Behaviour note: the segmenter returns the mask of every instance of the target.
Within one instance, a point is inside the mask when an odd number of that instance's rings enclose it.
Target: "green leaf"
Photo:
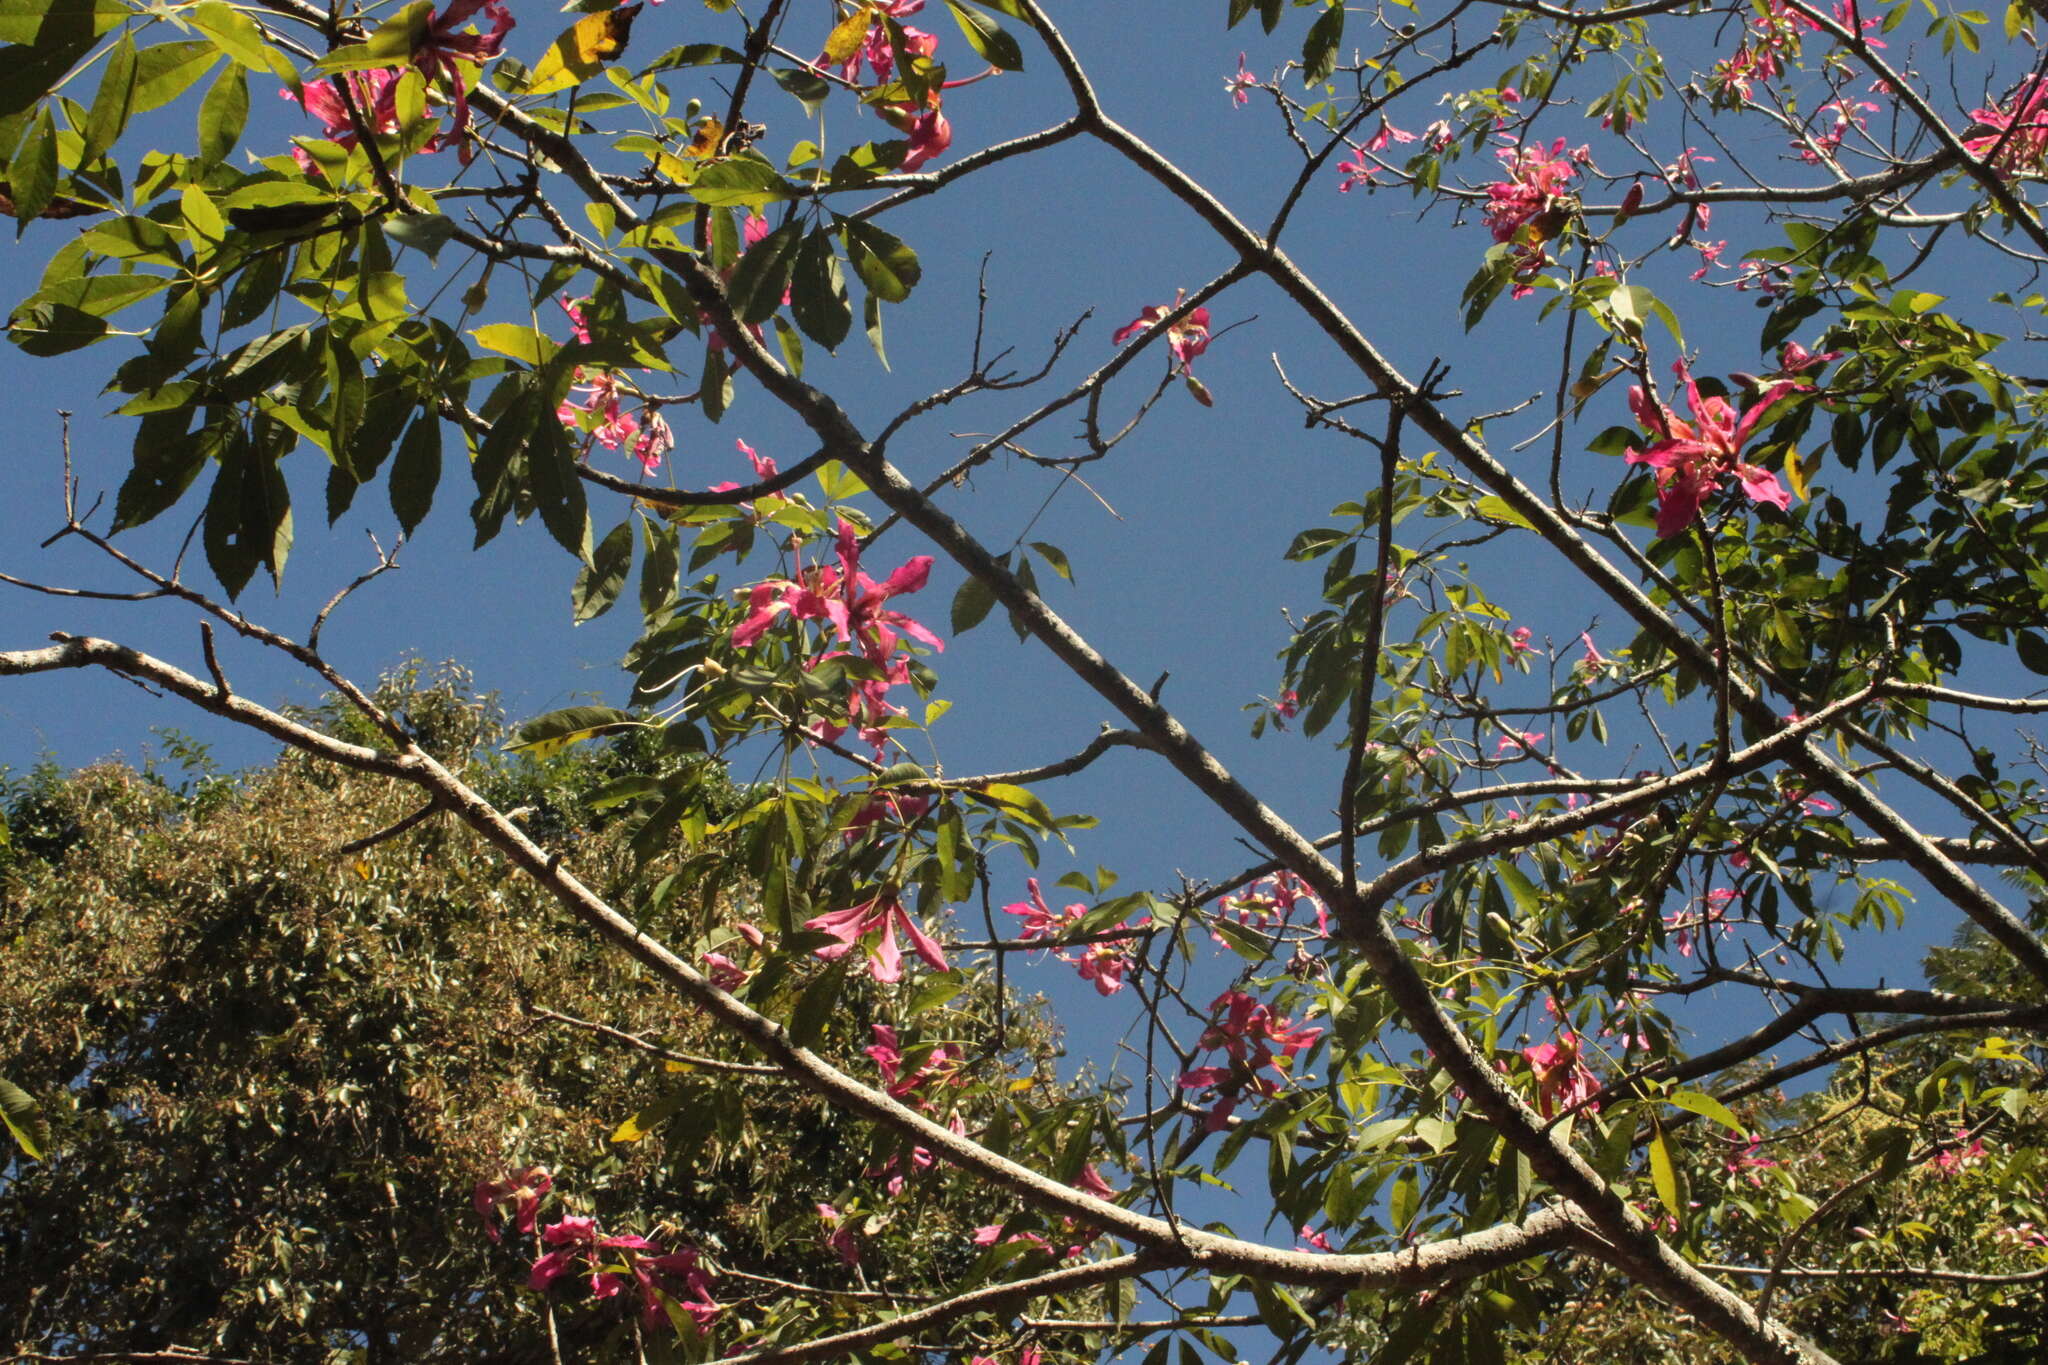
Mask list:
[[[804,989],[793,1010],[788,1027],[791,1042],[800,1047],[813,1047],[823,1036],[826,1028],[837,1009],[847,974],[847,959],[841,959]]]
[[[117,496],[112,531],[118,532],[146,523],[176,503],[207,461],[211,442],[208,432],[187,433],[191,413],[181,409],[149,414],[140,422],[135,439],[132,467]]]
[[[980,578],[969,576],[956,592],[951,607],[951,628],[954,635],[961,635],[979,625],[989,614],[997,600],[991,589]]]
[[[211,41],[194,40],[161,44],[141,50],[137,58],[137,74],[131,116],[138,116],[168,104],[180,97],[210,71],[220,59],[220,52]]]
[[[610,1140],[614,1143],[635,1143],[649,1135],[664,1121],[678,1111],[689,1096],[687,1091],[677,1090],[647,1106],[619,1124],[612,1133]]]
[[[337,48],[315,65],[314,71],[323,75],[345,71],[408,66],[426,34],[429,16],[434,7],[431,0],[416,0],[376,29],[365,42]]]
[[[597,547],[590,562],[579,571],[573,587],[574,621],[578,625],[602,615],[614,606],[622,590],[631,567],[633,548],[633,519],[629,517],[607,534]]]
[[[851,330],[852,313],[840,264],[830,231],[820,226],[807,235],[797,252],[790,281],[791,313],[803,333],[833,352]]]
[[[1305,87],[1312,87],[1328,80],[1334,73],[1345,24],[1345,10],[1340,0],[1328,6],[1311,27],[1304,42],[1302,79]]]
[[[519,727],[504,749],[509,752],[523,752],[536,759],[546,759],[577,743],[638,728],[653,728],[630,713],[609,707],[585,705],[561,709],[532,718]]]
[[[62,354],[104,339],[112,330],[105,320],[64,304],[52,303],[37,303],[24,306],[10,320],[10,339],[27,354],[44,357]]]
[[[1023,67],[1023,54],[1016,39],[988,17],[966,7],[957,0],[948,0],[948,6],[956,23],[977,55],[997,69],[1007,71],[1021,71]]]
[[[1420,1208],[1420,1190],[1418,1177],[1413,1167],[1404,1167],[1396,1178],[1391,1192],[1389,1209],[1392,1228],[1398,1233],[1411,1225]]]
[[[863,300],[863,318],[865,334],[875,355],[885,370],[889,369],[884,340],[880,297],[870,291]]]
[[[1680,1090],[1671,1093],[1664,1097],[1668,1103],[1716,1122],[1738,1134],[1746,1136],[1748,1131],[1744,1124],[1725,1104],[1711,1096],[1700,1092]]]
[[[198,115],[198,147],[201,160],[208,163],[217,163],[226,159],[239,141],[246,125],[250,104],[245,71],[240,65],[230,65],[216,78],[202,101]]]
[[[749,152],[704,167],[688,188],[688,193],[700,203],[716,207],[741,207],[760,209],[772,203],[793,197],[788,184],[774,166],[756,154]]]
[[[136,49],[129,34],[125,31],[108,54],[100,83],[88,112],[83,131],[84,144],[77,161],[81,167],[88,166],[113,145],[127,126],[133,110],[137,79]]]
[[[643,525],[643,558],[639,592],[643,615],[653,618],[674,600],[678,588],[680,564],[679,534],[675,527],[649,519]]]
[[[400,245],[420,251],[432,261],[437,261],[439,251],[453,235],[455,228],[453,221],[444,214],[409,214],[385,218],[383,225],[385,234]]]
[[[33,124],[14,153],[8,169],[8,177],[16,215],[22,225],[40,216],[54,199],[58,181],[58,151],[56,134],[48,105],[38,113]]]
[[[430,509],[440,476],[442,457],[439,419],[433,412],[424,412],[416,417],[400,442],[389,479],[389,496],[392,509],[404,533],[410,536]]]
[[[274,456],[238,425],[231,430],[222,450],[220,468],[207,504],[202,538],[208,563],[231,599],[236,598],[260,565],[269,569],[274,581],[279,577],[293,539],[289,494]]]
[[[208,34],[219,49],[242,67],[275,73],[283,77],[293,69],[281,53],[269,47],[259,26],[246,15],[220,0],[204,0],[183,16],[195,27]]]
[[[0,1117],[19,1148],[32,1159],[42,1160],[50,1145],[50,1132],[47,1120],[31,1096],[8,1079],[0,1076]]]
[[[915,252],[900,240],[883,230],[858,220],[843,220],[843,230],[850,260],[855,270],[872,295],[888,302],[899,303],[907,299],[921,277],[921,270]]]
[[[789,290],[796,257],[802,238],[801,224],[793,221],[773,231],[749,248],[740,259],[727,284],[728,299],[739,321],[751,324],[765,322],[781,305],[784,293]]]
[[[89,0],[73,0],[45,7],[32,0],[7,0],[0,4],[0,36],[12,37],[19,45],[0,48],[0,119],[17,114],[35,105],[94,44],[98,35],[128,16],[127,5],[121,2],[118,13],[105,13]]]

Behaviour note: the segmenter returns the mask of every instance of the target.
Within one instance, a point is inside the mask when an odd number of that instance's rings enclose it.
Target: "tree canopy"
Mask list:
[[[585,1],[550,23],[506,0],[371,4],[5,0],[0,105],[7,205],[43,270],[6,325],[21,352],[93,370],[132,449],[123,468],[64,455],[55,548],[96,566],[84,587],[11,564],[8,584],[91,608],[132,598],[203,624],[195,661],[78,630],[0,655],[0,675],[106,671],[285,745],[276,767],[237,778],[106,767],[30,778],[9,806],[8,1306],[22,1358],[1154,1361],[1232,1359],[2020,1362],[2039,1358],[2048,1256],[2040,1135],[2048,883],[2037,676],[2048,672],[2048,381],[2037,377],[2048,95],[2035,12],[1852,0],[1467,0],[1363,9],[1334,0],[1229,0],[1203,17],[1149,15],[1096,50],[1048,0]],[[575,620],[638,616],[616,689],[499,732],[459,678],[353,681],[321,645],[330,621],[373,611],[403,548],[342,579],[302,637],[244,606],[298,544],[310,468],[329,524],[366,516],[401,540],[464,500],[478,548],[524,524],[559,548]],[[1047,313],[984,268],[970,298],[931,299],[927,275],[972,281],[985,219],[1030,184],[1059,186],[1045,231],[1113,238],[1114,325]],[[1000,666],[1035,695],[949,765],[948,711],[999,611],[1023,647]],[[1125,878],[1103,816],[1198,806],[1169,877]],[[271,706],[235,681],[251,650],[292,662],[332,694],[320,709]],[[1242,413],[1332,457],[1319,475],[1213,435]],[[1256,156],[1144,114],[1194,84]],[[1210,529],[1193,549],[1137,557],[1139,507]],[[1162,645],[1106,630],[1195,601],[1215,618]],[[1256,697],[1167,683],[1272,651]],[[461,611],[528,608],[482,573],[442,587]],[[1427,279],[1463,339],[1432,354],[1427,311],[1402,271]],[[1270,380],[1226,307],[1274,312]],[[1040,528],[1054,502],[1087,510],[1086,543]],[[1284,519],[1269,563],[1229,530]],[[1279,628],[1222,610],[1269,587]],[[1100,812],[1064,795],[1115,770]]]

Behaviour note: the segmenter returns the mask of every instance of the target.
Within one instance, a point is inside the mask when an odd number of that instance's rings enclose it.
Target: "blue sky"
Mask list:
[[[1308,430],[1274,377],[1275,357],[1300,387],[1330,397],[1361,388],[1269,288],[1250,284],[1211,305],[1219,338],[1195,367],[1217,399],[1212,410],[1171,392],[1130,440],[1084,473],[1103,502],[1050,473],[998,460],[945,502],[997,550],[1026,531],[1069,552],[1078,582],[1048,587],[1051,603],[1141,684],[1168,672],[1164,700],[1271,804],[1314,834],[1330,828],[1341,755],[1291,733],[1252,742],[1243,705],[1278,690],[1287,611],[1314,609],[1318,571],[1282,561],[1293,534],[1371,486],[1377,463],[1362,444]],[[1060,328],[1094,311],[1053,382],[1032,393],[964,403],[918,420],[891,451],[912,475],[932,476],[972,443],[1107,358],[1113,329],[1229,265],[1224,248],[1158,188],[1094,145],[1078,143],[993,169],[892,216],[887,226],[919,250],[926,273],[911,302],[888,315],[889,371],[855,337],[809,371],[872,432],[902,406],[964,374],[978,270],[987,257],[988,337],[1031,369]],[[630,604],[588,626],[571,626],[568,590],[575,566],[535,522],[472,551],[466,473],[451,461],[433,514],[389,574],[339,610],[325,633],[329,658],[364,679],[410,655],[463,662],[518,718],[585,698],[622,702],[627,681],[614,664],[635,633]],[[1463,332],[1458,293],[1491,241],[1482,225],[1397,191],[1341,194],[1327,169],[1294,218],[1286,247],[1410,376],[1442,357],[1463,414],[1506,408],[1554,385],[1562,314],[1538,321],[1542,298],[1500,305],[1476,333]],[[1223,88],[1241,49],[1259,74],[1294,54],[1299,31],[1222,30],[1222,3],[1149,2],[1055,7],[1112,115],[1195,173],[1256,226],[1297,165],[1267,101],[1236,108]],[[114,343],[47,361],[0,349],[13,425],[0,571],[48,583],[116,590],[133,586],[75,541],[35,550],[59,523],[59,407],[73,410],[73,453],[86,500],[119,487],[132,431],[96,389],[119,356]],[[937,730],[938,756],[950,776],[1040,762],[1079,749],[1112,714],[1034,645],[1019,645],[997,616],[934,660],[953,710]],[[1126,749],[1042,793],[1055,809],[1103,816],[1076,861],[1118,869],[1127,888],[1220,877],[1252,861],[1228,826],[1154,758]],[[99,673],[8,680],[0,690],[0,760],[18,769],[46,755],[68,765],[145,751],[157,726],[190,732],[232,765],[264,761],[269,743]],[[281,593],[253,582],[240,607],[297,637],[331,592],[372,563],[368,533],[391,545],[396,528],[376,489],[331,531],[321,524],[323,461],[309,448],[290,460],[299,536]],[[8,589],[0,598],[0,648],[32,647],[53,629],[109,636],[199,670],[197,613],[182,604],[64,601]],[[1582,629],[1611,647],[1624,642],[1617,612],[1526,544],[1476,565],[1496,599],[1572,661]],[[1041,50],[1026,44],[1026,70],[949,95],[958,151],[1057,122],[1067,97]],[[809,452],[805,437],[741,381],[740,401],[719,427],[679,420],[678,478],[694,486],[743,475],[736,438],[787,463]],[[1760,368],[1751,297],[1689,284],[1691,255],[1665,257],[1652,282],[1679,302],[1703,373]],[[317,700],[322,684],[258,648],[224,641],[223,662],[239,691],[269,702]],[[1612,388],[1567,442],[1565,487],[1604,498],[1622,467],[1572,449],[1623,413]],[[0,292],[24,296],[73,225],[41,221],[0,254]],[[638,20],[637,52],[705,36],[703,10],[679,0]],[[1911,976],[1918,943],[1946,940],[1953,917],[1938,907],[1867,963],[1896,981]],[[122,541],[138,558],[168,564],[199,505],[197,499]],[[1121,1016],[1060,971],[1043,978],[1083,1033]],[[943,564],[922,596],[897,604],[943,631],[958,575]],[[806,135],[797,106],[767,91],[755,107],[775,148]],[[303,129],[295,109],[258,91],[251,144]],[[510,50],[530,57],[555,30],[553,12],[524,4]],[[899,530],[871,551],[878,572],[925,548]],[[1608,756],[1579,755],[1588,772],[1630,771],[1628,729]],[[1436,118],[1434,89],[1393,111],[1409,130]],[[1057,455],[1072,429],[1064,415],[1030,438],[1034,451]],[[838,146],[873,133],[833,106],[827,132]],[[669,82],[678,95],[715,96],[711,75],[681,71]],[[1128,406],[1157,373],[1148,360],[1111,399]],[[1024,868],[997,866],[999,899],[1021,898]],[[593,496],[598,535],[626,514],[616,499]],[[1489,428],[1502,453],[1541,416]],[[957,63],[962,43],[942,13],[926,14]],[[1491,158],[1468,158],[1461,169],[1476,183],[1491,177]],[[1538,478],[1541,448],[1507,458]],[[1772,239],[1730,223],[1738,246]],[[187,577],[208,582],[195,547]],[[1518,700],[1542,700],[1540,674]]]

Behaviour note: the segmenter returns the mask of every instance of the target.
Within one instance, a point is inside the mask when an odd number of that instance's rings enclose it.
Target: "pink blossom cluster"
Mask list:
[[[1710,926],[1719,925],[1724,937],[1731,931],[1725,920],[1728,907],[1738,895],[1732,888],[1714,888],[1701,898],[1698,909],[1681,910],[1665,917],[1664,924],[1674,947],[1681,957],[1691,958],[1695,950],[1695,936],[1701,934]]]
[[[1219,902],[1218,913],[1258,932],[1271,932],[1288,923],[1298,907],[1305,903],[1315,915],[1317,937],[1328,937],[1329,912],[1327,907],[1302,878],[1283,868],[1252,883],[1240,894]]]
[[[847,83],[858,85],[864,64],[874,79],[870,90],[890,84],[896,73],[896,46],[890,32],[891,23],[922,11],[926,0],[873,0],[864,8],[869,20],[865,35],[844,59],[834,63],[829,52],[820,55],[818,65]],[[901,101],[874,104],[878,114],[909,139],[909,147],[899,169],[913,172],[951,147],[952,129],[942,110],[942,91],[982,78],[978,76],[947,82],[931,89],[922,105]],[[907,25],[896,25],[905,55],[929,60],[937,53],[937,36]]]
[[[492,1242],[499,1241],[507,1218],[515,1232],[523,1236],[532,1234],[541,1202],[552,1188],[552,1175],[545,1166],[535,1165],[508,1174],[498,1180],[477,1182],[473,1192],[473,1204]]]
[[[1551,261],[1545,245],[1563,231],[1570,218],[1570,183],[1590,155],[1584,146],[1568,152],[1566,138],[1558,137],[1547,150],[1541,144],[1504,146],[1496,152],[1507,172],[1507,179],[1488,186],[1484,218],[1496,243],[1513,245],[1516,260],[1513,298],[1523,298],[1532,291],[1531,279]]]
[[[1739,411],[1724,398],[1703,396],[1682,360],[1673,369],[1686,391],[1693,416],[1690,423],[1634,385],[1630,390],[1630,407],[1645,430],[1660,439],[1644,448],[1629,450],[1628,462],[1650,465],[1655,471],[1658,500],[1657,534],[1664,538],[1681,533],[1697,519],[1703,502],[1732,475],[1751,501],[1787,509],[1791,498],[1774,473],[1743,461],[1741,451],[1765,414],[1781,397],[1806,386],[1790,380],[1773,385],[1745,410]]]
[[[1539,1113],[1547,1119],[1562,1109],[1569,1109],[1593,1097],[1601,1088],[1597,1076],[1584,1061],[1580,1041],[1574,1033],[1567,1029],[1560,1032],[1555,1040],[1522,1049],[1522,1055],[1537,1083]]]
[[[1928,1162],[1928,1166],[1939,1176],[1946,1178],[1955,1176],[1967,1167],[1975,1164],[1987,1155],[1987,1150],[1981,1138],[1972,1137],[1967,1128],[1957,1128],[1951,1141],[1943,1145]]]
[[[915,953],[935,971],[949,970],[943,950],[902,904],[896,893],[886,892],[848,908],[814,917],[806,922],[806,927],[832,936],[835,942],[817,948],[814,955],[828,961],[840,959],[871,935],[880,935],[866,950],[870,976],[879,983],[891,984],[902,980],[902,954],[895,934],[900,927],[909,939]]]
[[[1753,101],[1757,84],[1777,79],[1782,73],[1785,58],[1798,56],[1803,35],[1817,29],[1818,25],[1780,0],[1771,0],[1744,33],[1744,39],[1734,55],[1716,64],[1711,81],[1724,102],[1739,106]]]
[[[585,434],[585,455],[592,441],[614,451],[625,445],[648,473],[656,471],[675,444],[672,430],[653,403],[644,403],[638,416],[626,411],[621,376],[610,370],[589,371],[579,365],[574,372],[570,396],[559,405],[555,414],[564,427]],[[593,338],[581,303],[564,295],[557,301],[568,317],[573,336],[580,343],[589,344]]]
[[[852,725],[880,758],[886,747],[886,721],[904,711],[886,700],[890,687],[910,682],[909,658],[901,653],[905,636],[942,651],[944,643],[922,624],[886,605],[892,598],[920,591],[927,584],[933,561],[931,556],[914,556],[879,584],[862,571],[859,529],[841,517],[836,538],[837,565],[800,566],[793,577],[767,580],[749,589],[749,614],[732,632],[732,644],[743,649],[753,646],[780,617],[826,623],[839,643],[853,648],[824,650],[809,659],[809,668],[834,658],[859,657],[875,668],[872,676],[850,680],[846,721],[819,721],[813,729],[820,739],[835,740]]]
[[[1234,989],[1222,993],[1211,1006],[1212,1021],[1199,1039],[1201,1050],[1222,1050],[1227,1064],[1189,1069],[1179,1079],[1179,1088],[1212,1094],[1215,1101],[1204,1126],[1207,1132],[1223,1131],[1246,1094],[1271,1100],[1289,1077],[1294,1057],[1315,1045],[1323,1030],[1298,1026],[1248,995]]]
[[[1362,143],[1353,147],[1351,159],[1338,162],[1338,169],[1342,175],[1338,189],[1346,193],[1359,186],[1375,184],[1375,173],[1382,168],[1376,157],[1391,145],[1414,143],[1417,139],[1415,134],[1398,128],[1383,116],[1376,131]]]
[[[860,1265],[861,1251],[859,1240],[859,1225],[863,1220],[842,1212],[833,1205],[820,1202],[815,1205],[816,1212],[828,1229],[825,1244],[844,1265],[850,1268]]]
[[[1758,1155],[1763,1140],[1755,1137],[1744,1143],[1738,1138],[1730,1137],[1732,1148],[1723,1162],[1724,1171],[1730,1176],[1744,1179],[1753,1187],[1761,1188],[1766,1181],[1761,1171],[1779,1167],[1780,1162]]]
[[[1191,362],[1205,351],[1210,339],[1210,313],[1206,307],[1196,307],[1168,326],[1166,334],[1171,360],[1170,373],[1183,376],[1190,391],[1205,407],[1213,404],[1206,389],[1191,373]],[[1178,290],[1172,303],[1145,307],[1136,318],[1113,334],[1112,342],[1119,345],[1156,327],[1181,308],[1186,290]]]
[[[1053,956],[1076,967],[1082,979],[1091,982],[1099,994],[1106,997],[1120,991],[1132,960],[1120,942],[1113,941],[1048,947]],[[1084,903],[1072,903],[1055,913],[1044,899],[1038,879],[1027,879],[1028,899],[1003,906],[1005,912],[1022,917],[1019,937],[1027,941],[1057,940],[1084,919],[1090,908]],[[1103,930],[1113,932],[1131,928],[1127,919]]]
[[[470,125],[467,90],[477,70],[500,54],[505,36],[517,23],[504,0],[452,0],[443,10],[429,12],[422,36],[414,48],[410,67],[421,72],[431,88],[438,80],[451,111],[450,128],[433,136],[421,149],[430,153],[453,142],[464,165],[474,155],[466,135]],[[397,131],[396,85],[405,68],[386,68],[347,74],[347,101],[331,79],[308,81],[296,92],[288,87],[279,93],[322,122],[324,135],[346,149],[358,143],[357,124],[347,105],[352,100],[363,125],[375,133],[386,134]],[[462,30],[480,10],[492,23],[488,33]],[[294,148],[293,156],[304,171],[316,173],[315,163],[301,148]]]
[[[2031,75],[2021,81],[2001,107],[1993,105],[1972,110],[1973,135],[1963,139],[1963,147],[1974,157],[1988,160],[2000,170],[2040,170],[2048,160],[2048,82]]]
[[[664,1253],[658,1244],[636,1234],[601,1236],[594,1218],[569,1216],[541,1230],[542,1242],[553,1249],[536,1260],[529,1275],[529,1287],[542,1293],[570,1274],[588,1272],[592,1297],[600,1300],[615,1297],[631,1282],[641,1294],[643,1323],[650,1327],[667,1319],[664,1300],[689,1315],[701,1332],[717,1316],[721,1307],[710,1298],[711,1281],[693,1248]]]
[[[887,1024],[871,1025],[874,1042],[864,1050],[876,1064],[887,1092],[893,1098],[910,1101],[916,1108],[927,1108],[928,1100],[921,1092],[931,1085],[958,1085],[965,1079],[959,1073],[966,1056],[959,1047],[942,1043],[933,1045],[914,1068],[905,1067],[906,1055],[901,1048],[896,1030]]]
[[[1036,1248],[1057,1259],[1067,1260],[1081,1256],[1097,1234],[1073,1218],[1061,1218],[1065,1238],[1072,1240],[1063,1248],[1036,1231],[1020,1230],[1005,1233],[1005,1224],[992,1224],[976,1228],[971,1239],[975,1245],[985,1247],[1001,1244],[1022,1243]],[[1103,1178],[1095,1165],[1089,1164],[1074,1182],[1074,1188],[1104,1202],[1114,1202],[1118,1194]]]

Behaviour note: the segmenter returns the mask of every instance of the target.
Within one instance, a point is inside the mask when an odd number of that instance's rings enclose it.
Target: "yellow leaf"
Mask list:
[[[634,3],[607,12],[586,16],[561,34],[532,70],[527,92],[546,93],[578,84],[597,74],[607,62],[623,53],[629,40],[632,26],[642,5]]]
[[[1685,1211],[1674,1162],[1661,1127],[1653,1125],[1649,1154],[1652,1182],[1661,1202],[1677,1218],[1683,1218]]]
[[[641,1126],[638,1115],[624,1120],[613,1132],[611,1139],[614,1143],[632,1143],[637,1142],[646,1136],[650,1130]]]
[[[360,858],[355,861],[353,869],[361,880],[367,881],[371,879],[372,871],[370,864],[365,860]]]
[[[1785,460],[1785,471],[1788,485],[1795,497],[1802,502],[1810,500],[1809,487],[1807,483],[1805,465],[1798,451],[1794,449],[1788,451]]]
[[[722,122],[717,117],[705,117],[697,124],[690,142],[684,150],[684,155],[696,159],[703,159],[716,155],[721,147],[724,131]]]
[[[698,1069],[692,1063],[670,1059],[664,1061],[664,1070],[671,1074],[680,1074],[693,1073]]]
[[[863,44],[874,19],[869,5],[862,5],[833,28],[824,45],[822,65],[837,66],[846,63]]]

